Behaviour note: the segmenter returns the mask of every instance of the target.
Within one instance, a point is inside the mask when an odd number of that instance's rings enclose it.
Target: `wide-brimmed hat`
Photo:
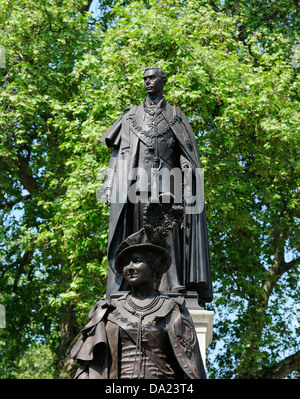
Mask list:
[[[159,202],[154,202],[149,201],[144,210],[143,215],[143,223],[144,227],[136,233],[134,233],[121,243],[116,253],[115,262],[115,268],[118,273],[122,274],[124,265],[123,261],[125,256],[131,252],[139,250],[142,251],[148,250],[161,256],[160,269],[159,271],[161,275],[167,271],[170,267],[172,262],[172,258],[170,252],[166,239],[174,228],[180,223],[183,215],[183,208],[179,205],[174,205],[172,199],[172,195],[168,193],[168,194],[161,194],[159,197]],[[165,204],[164,200],[166,195],[172,200]]]
[[[122,242],[117,251],[115,261],[115,268],[118,273],[122,275],[124,264],[123,262],[125,257],[131,253],[135,251],[150,251],[159,255],[163,258],[160,263],[160,274],[165,273],[170,267],[172,262],[172,258],[169,250],[167,246],[157,245],[153,244],[148,241],[147,235],[144,228],[139,231],[129,236],[126,240]]]

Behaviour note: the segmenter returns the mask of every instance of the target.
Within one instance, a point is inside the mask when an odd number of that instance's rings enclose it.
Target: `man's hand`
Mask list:
[[[104,192],[105,202],[106,205],[109,206],[111,205],[111,198],[112,192],[111,188],[106,188]]]
[[[193,169],[191,164],[189,162],[185,162],[181,164],[181,168],[184,176],[184,193],[185,199],[188,199],[192,197],[192,173]]]

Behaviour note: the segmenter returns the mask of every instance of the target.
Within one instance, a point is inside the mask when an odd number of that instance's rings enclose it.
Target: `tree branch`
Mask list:
[[[36,181],[33,177],[28,171],[28,159],[19,156],[19,168],[18,173],[21,183],[26,190],[30,193],[31,193],[38,188],[38,185]]]
[[[282,360],[274,366],[268,367],[256,374],[255,378],[260,379],[281,379],[289,375],[291,372],[296,371],[300,369],[300,351],[299,351],[294,354]]]
[[[300,258],[296,258],[289,262],[285,262],[280,265],[278,272],[278,274],[282,275],[286,272],[287,272],[300,264]]]
[[[265,306],[267,306],[268,301],[274,287],[282,275],[292,269],[300,263],[300,258],[296,258],[289,262],[285,262],[284,257],[284,245],[281,243],[285,242],[287,234],[286,231],[280,233],[275,229],[273,234],[275,242],[279,244],[275,252],[274,263],[269,270],[269,276],[266,280],[264,285],[265,301]]]
[[[11,174],[16,173],[18,174],[20,181],[23,186],[28,192],[32,194],[34,190],[38,189],[38,184],[31,174],[28,172],[29,159],[28,157],[24,158],[22,155],[18,154],[18,161],[15,166],[14,164],[13,166],[9,165],[8,161],[3,158],[1,160],[5,170]]]
[[[215,12],[220,12],[220,11],[219,7],[215,4],[214,3],[213,1],[209,1],[210,6],[212,7]]]
[[[29,264],[31,261],[34,250],[32,250],[25,252],[25,253],[20,261],[15,263],[18,263],[19,267],[17,271],[17,272],[12,289],[14,293],[15,292],[16,293],[18,289],[18,283],[21,276],[24,270],[25,266]]]
[[[93,0],[88,0],[85,5],[86,6],[83,6],[80,10],[81,13],[89,11],[89,9],[91,5]]]
[[[0,209],[3,209],[10,208],[19,203],[31,198],[31,194],[29,194],[24,196],[23,196],[7,202],[2,204],[0,204]]]

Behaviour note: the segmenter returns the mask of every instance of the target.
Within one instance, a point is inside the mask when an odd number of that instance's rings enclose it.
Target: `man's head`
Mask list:
[[[153,66],[148,66],[145,70],[143,80],[144,78],[144,85],[149,97],[153,98],[157,97],[163,93],[163,88],[167,81],[167,77],[164,71],[161,69],[157,67]]]

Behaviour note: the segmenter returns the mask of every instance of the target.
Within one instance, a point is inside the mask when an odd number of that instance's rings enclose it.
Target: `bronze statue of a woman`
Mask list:
[[[155,284],[170,267],[172,260],[165,240],[168,230],[175,226],[180,216],[180,209],[171,206],[168,213],[164,210],[163,222],[154,228],[153,223],[156,218],[155,210],[162,204],[149,204],[145,212],[145,227],[122,242],[116,254],[115,266],[117,271],[126,281],[131,289],[119,297],[97,302],[90,312],[88,322],[72,351],[71,355],[80,365],[74,378],[83,379],[168,379],[182,378],[201,379],[206,377],[196,334],[192,320],[185,305],[183,297],[171,298],[155,289]]]

